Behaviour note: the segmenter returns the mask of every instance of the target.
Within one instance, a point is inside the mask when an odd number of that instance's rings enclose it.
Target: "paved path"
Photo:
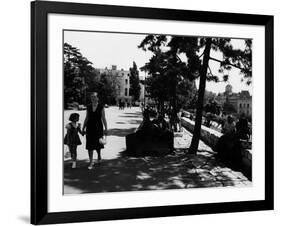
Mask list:
[[[147,190],[174,189],[186,188],[209,187],[242,186],[248,186],[252,184],[242,173],[233,171],[214,159],[212,149],[200,141],[198,155],[187,155],[185,152],[189,146],[193,135],[185,130],[181,133],[175,134],[175,142],[176,154],[163,157],[148,157],[142,158],[122,157],[122,153],[125,149],[125,136],[135,130],[141,122],[141,113],[139,108],[126,109],[121,111],[116,107],[106,108],[106,115],[108,123],[108,143],[102,151],[103,162],[95,166],[93,170],[87,170],[88,159],[87,153],[84,149],[84,138],[80,137],[83,143],[78,149],[78,169],[71,169],[70,159],[65,157],[64,172],[64,194],[71,194],[89,193],[100,192],[109,192]],[[80,117],[80,121],[83,122],[85,115],[85,111],[79,111]],[[65,123],[71,111],[65,111]]]

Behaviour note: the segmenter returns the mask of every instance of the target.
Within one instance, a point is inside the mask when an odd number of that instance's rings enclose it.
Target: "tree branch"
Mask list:
[[[241,70],[245,70],[245,68],[242,68],[236,65],[229,63],[225,63],[227,64],[231,66],[235,67]],[[223,61],[216,59],[212,57],[211,57],[208,59],[213,60],[220,63],[224,63]]]
[[[177,59],[182,63],[182,61],[178,55],[176,54]]]
[[[209,71],[213,78],[214,77],[219,77],[215,75],[212,73],[212,72],[211,68],[208,66]],[[216,83],[225,82],[223,80],[219,80],[217,81],[216,82]]]
[[[203,53],[198,57],[201,58],[204,54],[204,50]]]
[[[212,76],[215,77],[213,74],[211,69],[209,65],[208,67],[209,71]]]

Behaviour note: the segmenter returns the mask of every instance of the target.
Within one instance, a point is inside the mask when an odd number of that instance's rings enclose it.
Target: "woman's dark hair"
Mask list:
[[[79,114],[77,113],[72,113],[69,118],[69,121],[73,122],[74,121],[79,119]]]

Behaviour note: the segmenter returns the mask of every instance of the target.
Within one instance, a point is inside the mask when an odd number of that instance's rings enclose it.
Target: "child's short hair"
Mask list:
[[[79,114],[77,113],[72,113],[69,118],[69,121],[73,122],[74,121],[79,119]]]

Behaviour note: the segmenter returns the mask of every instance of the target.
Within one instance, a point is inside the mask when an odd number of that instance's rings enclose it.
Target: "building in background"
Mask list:
[[[232,91],[232,87],[231,85],[227,85],[225,88],[225,92],[223,93],[219,93],[215,98],[215,100],[220,106],[222,110],[225,106],[230,106],[233,108],[233,112],[239,114],[239,115],[244,114],[248,116],[251,116],[252,114],[252,97],[249,92],[250,91],[245,91],[245,90],[238,93],[233,93]]]
[[[106,74],[116,77],[116,102],[117,104],[121,102],[128,104],[131,104],[132,100],[132,96],[130,96],[130,72],[124,69],[118,70],[116,65],[112,65],[112,67],[111,68],[97,69],[101,74],[105,73]]]

